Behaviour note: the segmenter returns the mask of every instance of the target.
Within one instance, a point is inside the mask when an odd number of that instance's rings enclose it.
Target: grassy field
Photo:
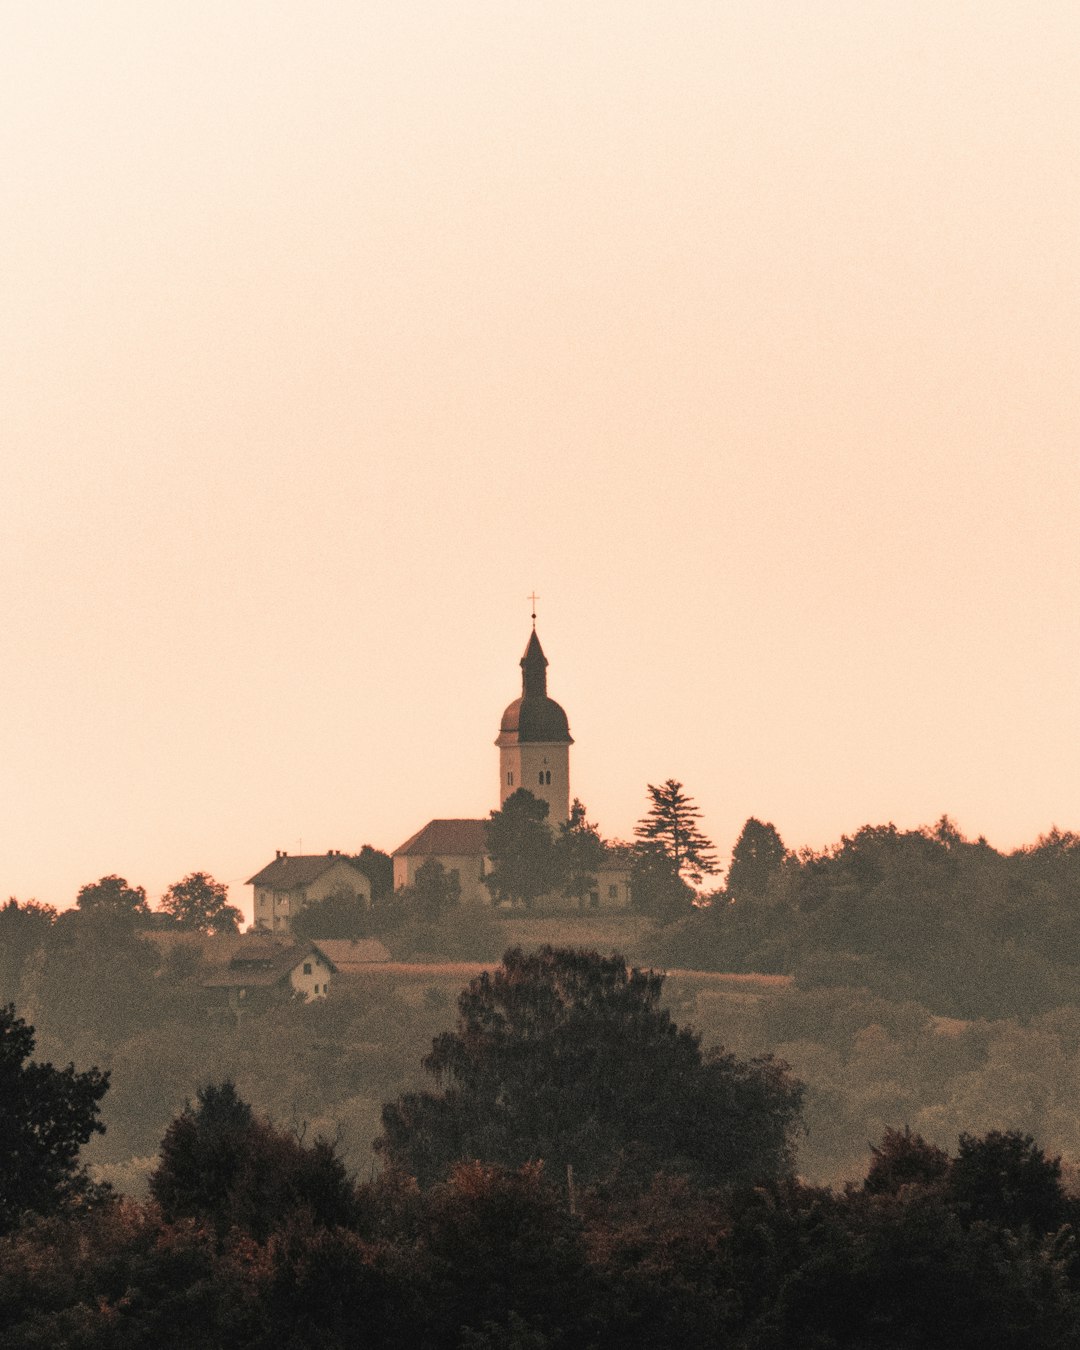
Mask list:
[[[439,990],[450,1008],[466,984],[482,972],[494,970],[499,962],[421,962],[390,962],[373,964],[360,973],[337,980],[339,990],[344,991],[348,984],[382,987],[407,1004],[419,1005],[429,990]],[[791,977],[778,975],[734,974],[679,969],[665,971],[665,1002],[685,1007],[693,1003],[704,993],[713,1004],[742,1005],[753,1004],[763,996],[772,994],[791,986]],[[539,945],[519,940],[523,946]],[[567,939],[558,939],[565,945]]]
[[[649,919],[637,914],[619,914],[603,915],[566,913],[549,915],[499,915],[499,921],[506,935],[506,946],[521,946],[527,949],[546,945],[594,949],[606,954],[616,951],[632,960],[652,925]]]

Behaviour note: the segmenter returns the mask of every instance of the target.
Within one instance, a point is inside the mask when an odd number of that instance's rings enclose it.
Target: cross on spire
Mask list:
[[[530,599],[532,606],[532,612],[531,616],[532,620],[533,628],[535,630],[537,614],[536,613],[536,602],[539,598],[534,591],[530,596],[525,598]]]

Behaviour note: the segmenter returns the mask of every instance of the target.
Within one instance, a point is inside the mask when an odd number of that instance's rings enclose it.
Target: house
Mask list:
[[[238,1010],[242,1007],[300,996],[307,1002],[326,997],[335,966],[328,956],[311,943],[299,944],[291,940],[249,935],[232,945],[228,960],[213,966],[201,982],[203,988],[222,991],[231,1007]]]
[[[338,850],[330,850],[324,855],[292,855],[278,850],[274,860],[248,880],[247,884],[254,887],[253,924],[255,929],[286,934],[291,928],[292,921],[304,906],[336,893],[350,893],[362,899],[368,907],[371,902],[370,880],[352,861]]]

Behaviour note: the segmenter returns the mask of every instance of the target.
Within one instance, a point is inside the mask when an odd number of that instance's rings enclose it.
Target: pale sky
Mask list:
[[[629,836],[651,781],[682,780],[724,857],[749,814],[774,821],[789,846],[824,845],[870,821],[915,826],[949,812],[966,832],[1012,848],[1056,824],[1080,829],[1078,580],[1080,576],[1080,10],[1074,1],[541,0],[183,0],[39,0],[0,7],[0,360],[2,572],[0,579],[0,894],[70,905],[80,884],[117,871],[156,897],[190,870],[210,870],[250,909],[243,881],[282,849],[393,848],[433,816],[484,816],[497,802],[497,722],[518,689],[534,586],[552,693],[570,716],[572,787],[607,836]]]

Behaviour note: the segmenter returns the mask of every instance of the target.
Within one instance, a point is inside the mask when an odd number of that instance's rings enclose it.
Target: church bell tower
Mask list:
[[[522,671],[522,694],[504,712],[496,744],[500,749],[500,807],[518,788],[524,788],[549,804],[548,822],[554,829],[568,819],[570,798],[569,777],[569,748],[572,743],[566,713],[547,693],[547,662],[536,631],[534,626],[520,664]]]

